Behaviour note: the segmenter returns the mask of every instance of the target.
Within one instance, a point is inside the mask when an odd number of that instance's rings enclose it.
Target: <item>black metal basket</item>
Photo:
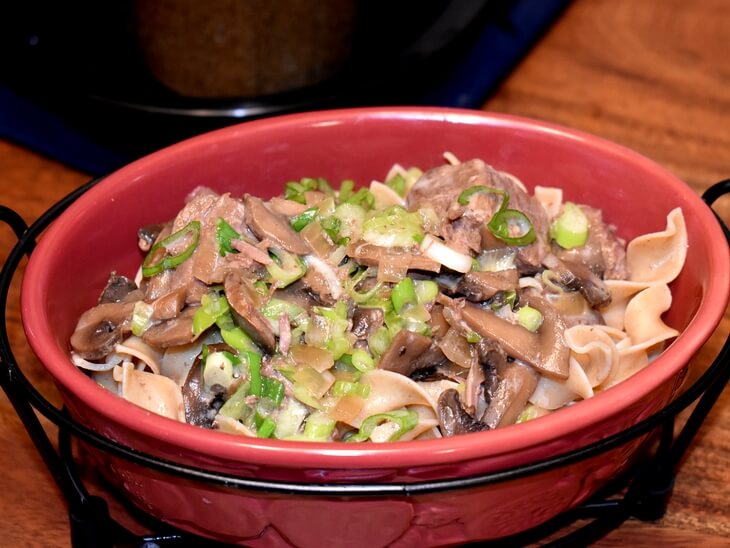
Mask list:
[[[405,497],[457,489],[465,489],[517,479],[575,463],[623,445],[643,435],[652,434],[657,441],[656,446],[627,473],[616,479],[591,499],[538,527],[511,537],[478,545],[521,546],[531,543],[541,543],[546,546],[584,546],[600,538],[632,517],[646,521],[657,520],[665,514],[678,466],[693,439],[730,378],[730,336],[725,342],[718,356],[692,385],[659,412],[621,432],[576,450],[544,460],[492,473],[462,478],[411,483],[369,484],[315,484],[242,478],[166,461],[124,446],[99,435],[72,419],[64,409],[58,409],[42,396],[23,373],[13,354],[6,327],[7,298],[11,282],[23,257],[32,253],[36,237],[75,200],[100,180],[94,180],[73,192],[52,207],[29,227],[14,210],[0,205],[0,219],[13,229],[18,239],[0,273],[0,384],[10,400],[68,504],[71,540],[74,547],[102,547],[123,546],[150,547],[225,546],[179,530],[136,511],[138,517],[153,534],[136,535],[111,518],[106,500],[89,494],[81,480],[72,453],[72,439],[76,438],[109,454],[167,474],[234,489],[316,496],[346,494],[351,497],[394,496]],[[730,191],[730,179],[712,185],[701,197],[710,205]],[[54,447],[35,410],[58,426],[58,450]],[[674,433],[676,415],[697,402],[678,434]],[[718,218],[729,245],[730,230]],[[589,520],[577,528],[578,520]]]

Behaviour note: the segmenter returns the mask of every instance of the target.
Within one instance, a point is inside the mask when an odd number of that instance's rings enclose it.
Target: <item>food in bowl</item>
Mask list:
[[[135,280],[112,273],[96,305],[83,313],[71,338],[73,364],[90,372],[97,382],[131,402],[172,419],[249,437],[315,441],[378,442],[446,437],[496,428],[533,419],[603,391],[642,369],[677,332],[660,319],[673,300],[667,285],[679,275],[687,253],[687,234],[681,208],[669,211],[664,230],[637,236],[626,246],[594,206],[564,201],[560,188],[536,186],[532,196],[520,180],[477,159],[461,162],[448,152],[445,164],[425,171],[395,165],[384,178],[356,191],[352,180],[344,180],[336,190],[324,178],[305,178],[287,183],[283,194],[266,201],[252,195],[235,196],[198,186],[172,221],[139,229],[139,246],[145,254]]]

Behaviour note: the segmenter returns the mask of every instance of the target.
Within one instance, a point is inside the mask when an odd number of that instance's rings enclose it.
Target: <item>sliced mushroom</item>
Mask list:
[[[580,262],[562,261],[550,253],[543,259],[543,264],[558,276],[558,281],[567,288],[581,293],[592,307],[597,307],[608,305],[611,301],[611,294],[603,281],[586,266]]]
[[[555,379],[567,379],[569,372],[569,361],[570,351],[564,339],[565,324],[552,306],[541,297],[525,292],[521,297],[522,302],[540,311],[543,318],[542,324],[536,333],[531,332],[519,325],[512,323],[481,307],[467,303],[460,312],[462,318],[470,328],[483,337],[493,340],[502,346],[508,354],[528,363],[544,374]]]
[[[461,403],[458,392],[454,389],[448,389],[441,394],[438,401],[438,411],[442,432],[448,437],[456,435],[487,430],[490,428],[487,425],[477,420],[464,409]]]
[[[151,320],[155,321],[168,320],[177,317],[185,304],[187,290],[183,287],[174,290],[156,299],[151,303],[152,309]]]
[[[353,258],[359,263],[368,266],[380,266],[385,263],[391,267],[398,267],[405,271],[410,269],[423,270],[434,272],[439,272],[441,265],[435,261],[422,255],[418,247],[410,248],[400,248],[396,247],[390,248],[364,243],[359,244],[352,244],[348,246],[347,254]]]
[[[233,271],[226,275],[224,282],[225,293],[234,312],[234,318],[255,341],[272,354],[276,349],[276,338],[270,323],[259,310],[262,300],[247,280],[238,272]]]
[[[176,317],[154,324],[144,331],[141,336],[144,341],[154,346],[161,348],[167,348],[187,344],[193,341],[194,337],[192,326],[193,324],[193,317],[198,307],[187,307]]]
[[[98,304],[112,303],[116,303],[124,301],[135,301],[142,298],[141,293],[133,293],[139,289],[134,281],[122,275],[117,275],[116,272],[112,272],[109,277],[107,283],[98,300]]]
[[[388,348],[381,358],[377,368],[395,372],[407,376],[415,370],[414,362],[431,347],[431,339],[426,336],[403,329],[396,334]]]
[[[135,302],[121,302],[100,304],[83,313],[78,322],[70,341],[72,347],[78,355],[87,360],[98,360],[113,351],[115,345],[121,341],[124,335],[130,331],[130,324]]]
[[[270,210],[261,199],[250,195],[245,195],[244,200],[247,222],[254,234],[260,239],[268,238],[284,250],[301,255],[309,254],[309,248],[297,232],[293,230],[286,217]]]
[[[369,336],[381,326],[383,325],[384,317],[384,311],[380,308],[372,308],[356,307],[352,319],[352,333],[359,339],[365,339]]]
[[[516,269],[511,269],[495,272],[470,272],[461,277],[455,290],[462,295],[468,300],[474,302],[482,302],[490,299],[500,292],[512,290],[516,290],[519,285],[519,276]]]
[[[492,395],[488,407],[480,420],[491,428],[495,428],[515,423],[523,410],[535,388],[539,379],[538,373],[529,365],[516,361],[506,362],[500,374],[497,386]]]
[[[182,387],[182,391],[185,413],[185,418],[187,423],[208,428],[212,428],[216,416],[220,408],[226,401],[228,394],[226,389],[218,385],[211,387],[206,387],[203,380],[202,369],[202,353],[196,357]],[[222,351],[235,352],[231,347],[224,343],[217,343],[208,346],[210,352]]]
[[[165,226],[164,222],[159,224],[155,224],[147,225],[138,229],[138,246],[143,251],[149,251],[149,250],[157,239]]]

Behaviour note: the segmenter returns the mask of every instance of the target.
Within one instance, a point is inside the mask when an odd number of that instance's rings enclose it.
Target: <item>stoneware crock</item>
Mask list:
[[[690,361],[718,324],[728,300],[730,260],[723,235],[711,211],[688,186],[657,164],[623,147],[583,133],[540,122],[484,112],[428,108],[379,108],[315,112],[259,120],[209,133],[159,151],[111,174],[72,204],[45,232],[29,262],[22,289],[23,322],[32,348],[54,378],[73,417],[103,435],[150,454],[181,463],[250,478],[306,483],[393,484],[458,478],[501,470],[567,452],[623,430],[664,407],[676,392]],[[247,192],[267,197],[280,192],[285,181],[319,175],[336,184],[349,177],[364,185],[383,177],[393,163],[425,168],[441,164],[446,150],[463,160],[477,157],[520,178],[530,190],[536,185],[563,187],[566,199],[599,207],[624,239],[664,229],[666,214],[677,205],[684,210],[690,243],[685,268],[671,287],[674,301],[664,320],[682,333],[660,357],[631,379],[587,401],[524,424],[447,439],[379,445],[328,444],[249,439],[188,426],[147,412],[101,389],[69,361],[69,337],[81,312],[94,304],[111,270],[133,277],[142,257],[137,247],[136,228],[172,218],[191,189],[200,184],[237,195]],[[325,496],[230,489],[168,475],[95,452],[102,471],[140,508],[178,527],[221,540],[253,546],[433,546],[500,537],[530,528],[581,502],[632,463],[643,440],[638,440],[566,467],[502,483],[417,495],[359,496],[347,493]]]

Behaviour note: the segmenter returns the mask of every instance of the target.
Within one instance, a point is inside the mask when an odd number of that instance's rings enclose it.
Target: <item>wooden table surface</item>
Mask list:
[[[700,193],[710,184],[730,176],[730,0],[576,0],[483,107],[488,110],[524,115],[584,130],[633,148],[671,170]],[[682,465],[666,516],[658,522],[646,523],[630,520],[598,542],[595,546],[712,546],[730,545],[730,391],[726,390],[704,425]],[[0,398],[0,546],[68,546],[70,542],[65,504],[4,394]],[[13,144],[0,140],[0,202],[18,211],[30,223],[63,196],[90,178]],[[17,279],[9,298],[9,334],[17,356],[31,380],[57,401],[50,384],[25,344],[17,308],[18,286]],[[727,312],[719,329],[702,351],[699,362],[710,363],[730,330],[730,316]],[[6,225],[0,225],[0,257],[4,260],[15,239]],[[730,223],[730,199],[722,198],[715,207],[726,223]]]

